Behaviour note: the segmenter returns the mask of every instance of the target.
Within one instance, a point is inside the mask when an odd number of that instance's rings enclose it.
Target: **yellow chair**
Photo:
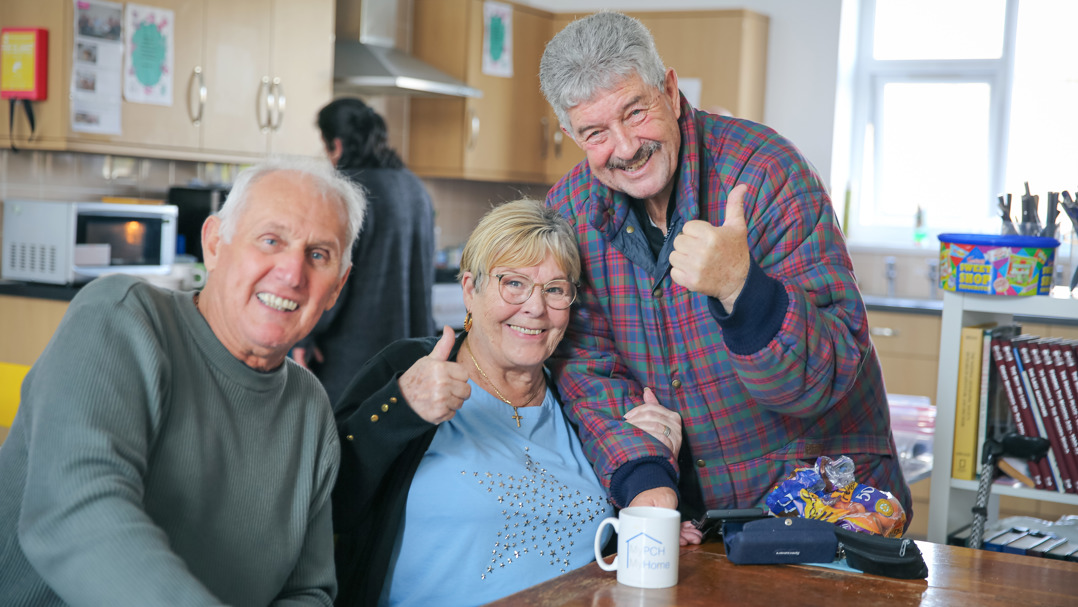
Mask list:
[[[10,427],[13,422],[20,399],[20,390],[23,379],[30,369],[31,366],[5,363],[0,362],[0,427]]]

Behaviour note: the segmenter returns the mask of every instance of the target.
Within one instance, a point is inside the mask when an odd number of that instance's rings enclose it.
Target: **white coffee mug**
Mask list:
[[[642,588],[666,588],[676,585],[678,580],[678,564],[681,518],[679,512],[673,509],[654,507],[628,507],[620,511],[618,517],[610,517],[603,520],[597,529],[594,547],[597,563],[604,571],[617,571],[617,579],[619,583]],[[617,534],[617,554],[614,562],[608,565],[602,558],[600,545],[603,528],[609,523]]]

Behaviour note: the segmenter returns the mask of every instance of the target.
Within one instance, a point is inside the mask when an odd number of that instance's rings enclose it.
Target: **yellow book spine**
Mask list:
[[[981,360],[983,347],[983,325],[964,327],[961,332],[956,398],[955,403],[955,420],[952,467],[952,478],[964,480],[975,480],[977,469],[976,455],[979,426]]]

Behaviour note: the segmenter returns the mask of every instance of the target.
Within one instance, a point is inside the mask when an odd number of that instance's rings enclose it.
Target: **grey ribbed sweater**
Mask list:
[[[94,280],[76,296],[54,337],[23,383],[20,409],[0,457],[0,605],[267,605],[275,602],[330,605],[335,592],[329,496],[336,474],[340,454],[329,401],[315,377],[290,361],[270,373],[258,373],[232,356],[217,339],[191,301],[191,294],[163,291],[131,277],[115,276]]]

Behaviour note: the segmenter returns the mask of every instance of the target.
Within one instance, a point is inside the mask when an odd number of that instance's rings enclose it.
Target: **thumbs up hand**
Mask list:
[[[744,196],[748,189],[746,185],[740,183],[730,193],[726,202],[724,223],[719,227],[702,220],[694,220],[686,223],[682,231],[674,240],[674,250],[670,253],[671,280],[689,290],[719,299],[727,312],[732,312],[734,304],[746,281],[750,265],[750,258],[747,240],[747,226],[744,214]]]
[[[462,364],[448,360],[456,339],[450,326],[445,326],[441,337],[430,354],[416,361],[399,379],[400,390],[408,404],[421,418],[433,424],[439,424],[452,418],[470,395],[467,368]]]

